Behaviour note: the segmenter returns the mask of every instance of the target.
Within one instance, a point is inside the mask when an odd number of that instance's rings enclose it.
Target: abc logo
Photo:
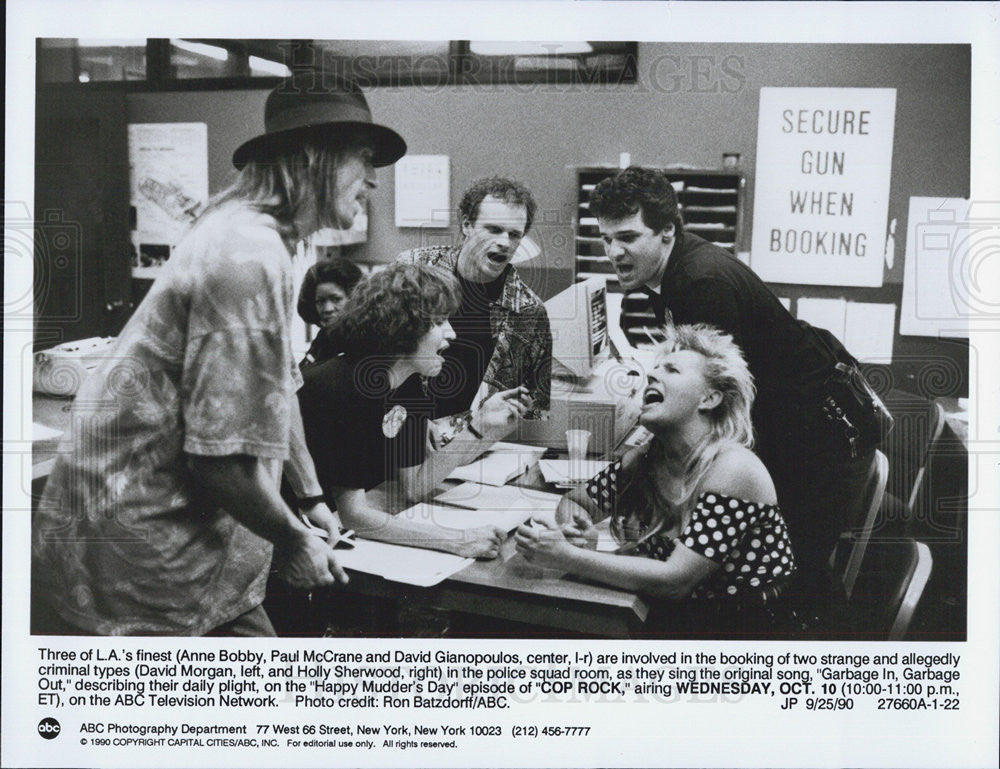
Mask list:
[[[58,736],[61,730],[61,726],[57,720],[51,717],[45,717],[39,723],[37,729],[40,736],[46,739],[53,739]]]

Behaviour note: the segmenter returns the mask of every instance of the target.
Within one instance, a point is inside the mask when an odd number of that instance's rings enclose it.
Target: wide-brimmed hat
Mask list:
[[[293,147],[305,139],[336,144],[366,138],[374,148],[373,164],[377,167],[391,165],[406,153],[406,144],[402,137],[390,128],[373,122],[370,110],[364,95],[356,83],[344,78],[319,72],[300,72],[282,81],[268,96],[265,106],[265,133],[245,142],[234,152],[233,163],[239,169],[252,159],[268,160],[282,149]]]

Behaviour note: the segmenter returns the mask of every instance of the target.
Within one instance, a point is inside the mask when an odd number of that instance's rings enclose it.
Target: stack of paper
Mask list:
[[[495,486],[502,486],[523,473],[532,465],[546,449],[542,448],[511,443],[499,442],[492,446],[490,450],[479,459],[467,465],[455,469],[447,478]]]
[[[380,576],[389,580],[424,587],[435,585],[471,564],[473,559],[427,549],[397,545],[358,538],[353,549],[336,551],[337,562],[344,568]]]

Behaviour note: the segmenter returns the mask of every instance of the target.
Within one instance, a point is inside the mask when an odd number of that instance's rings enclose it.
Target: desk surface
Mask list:
[[[533,565],[516,552],[512,535],[502,546],[500,555],[497,559],[477,561],[433,588],[414,588],[356,572],[351,574],[355,590],[382,596],[420,595],[444,608],[531,624],[557,631],[567,631],[607,637],[627,638],[635,634],[647,617],[648,607],[637,594],[572,579],[561,572]],[[397,512],[401,505],[391,503],[402,498],[391,483],[368,492],[369,502],[377,508]],[[519,484],[536,488],[545,488],[536,467],[518,480]]]
[[[477,561],[434,588],[421,588],[388,581],[380,577],[356,572],[351,573],[351,590],[365,594],[406,599],[410,597],[428,601],[442,608],[535,625],[552,630],[554,635],[569,632],[608,637],[628,638],[640,629],[648,613],[647,605],[635,594],[570,578],[559,572],[532,565],[516,552],[511,535],[504,544],[497,560]],[[72,400],[36,394],[33,399],[33,421],[64,431],[69,425]],[[398,513],[407,504],[389,504],[404,497],[390,483],[368,493],[369,500],[376,508]],[[57,441],[36,444],[33,454],[33,474],[37,479],[46,476],[53,460]],[[536,466],[514,482],[525,487],[549,490]]]

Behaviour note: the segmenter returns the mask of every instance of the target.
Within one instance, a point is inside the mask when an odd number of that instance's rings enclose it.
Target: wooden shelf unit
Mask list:
[[[702,169],[667,167],[662,169],[674,185],[685,230],[704,238],[735,254],[743,232],[745,178],[738,169]],[[582,167],[576,169],[577,211],[575,223],[575,281],[596,277],[605,278],[609,292],[621,293],[622,289],[611,265],[606,258],[596,219],[592,217],[587,206],[590,194],[596,184],[620,171],[615,167]],[[655,337],[655,319],[646,296],[641,292],[631,291],[623,299],[622,311],[627,335],[632,344],[640,347],[651,346],[650,334]]]

